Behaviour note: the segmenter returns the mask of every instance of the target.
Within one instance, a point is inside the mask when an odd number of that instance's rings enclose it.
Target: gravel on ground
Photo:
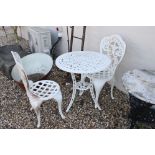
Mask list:
[[[115,128],[120,129],[125,129],[130,127],[130,120],[128,119],[129,109],[130,111],[129,105],[128,96],[122,92],[115,88],[114,89],[114,95],[115,99],[113,101],[110,96],[110,85],[106,84],[102,90],[100,95],[99,102],[102,110],[95,109],[94,104],[91,98],[89,90],[87,91],[81,96],[77,95],[72,107],[68,113],[65,112],[70,100],[72,93],[72,82],[68,82],[66,73],[60,70],[55,66],[54,66],[48,78],[49,80],[53,80],[59,83],[63,96],[63,112],[66,117],[65,121],[61,118],[58,112],[57,104],[54,100],[50,100],[43,103],[41,107],[41,128],[52,129],[86,129],[111,129]],[[30,107],[31,107],[25,92],[20,88],[18,84],[13,81],[9,80],[1,73],[0,74],[0,128],[18,128],[29,129],[36,128],[37,120],[36,116],[34,111],[30,111]]]

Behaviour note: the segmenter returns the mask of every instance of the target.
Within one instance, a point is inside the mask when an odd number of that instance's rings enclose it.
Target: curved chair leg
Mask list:
[[[41,127],[40,126],[40,107],[38,107],[34,109],[35,112],[37,116],[38,123],[37,124],[37,128]]]
[[[98,79],[94,79],[93,82],[93,83],[95,90],[96,94],[95,103],[95,108],[98,108],[99,110],[98,106],[99,108],[99,104],[98,101],[100,93],[103,87],[106,82],[106,81]]]
[[[60,116],[61,114],[62,119],[65,119],[65,117],[62,112],[62,94],[60,90],[59,93],[53,98],[57,101],[58,105],[58,109]]]
[[[98,108],[100,111],[101,109],[98,102],[96,102],[95,94],[94,93],[92,80],[89,82],[91,82],[90,91],[92,98],[95,104],[95,108]]]
[[[40,125],[40,105],[41,105],[43,101],[38,99],[37,97],[37,99],[32,97],[33,96],[29,96],[29,100],[31,105],[31,109],[29,110],[33,110],[33,108],[37,116],[37,122],[38,120],[37,126],[39,129]]]
[[[111,92],[111,98],[114,99],[113,92],[114,84],[115,80],[114,76],[112,79]]]

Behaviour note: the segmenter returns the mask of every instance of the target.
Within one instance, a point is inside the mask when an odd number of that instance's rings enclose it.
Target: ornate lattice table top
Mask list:
[[[90,73],[94,73],[99,72],[105,69],[109,66],[111,62],[110,58],[103,54],[97,53],[99,52],[87,51],[76,51],[72,52],[66,53],[60,56],[56,59],[56,66],[62,70],[67,71],[65,72],[76,73],[85,74]]]

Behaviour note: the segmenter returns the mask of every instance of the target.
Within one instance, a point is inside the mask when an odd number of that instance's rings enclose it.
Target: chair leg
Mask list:
[[[111,92],[111,98],[114,99],[113,92],[114,84],[115,80],[114,76],[112,79]]]
[[[33,110],[33,108],[37,116],[37,121],[38,121],[37,126],[39,129],[40,125],[40,105],[41,105],[43,101],[41,99],[40,101],[38,97],[37,99],[33,97],[30,95],[29,96],[29,100],[31,105],[31,109],[29,110]]]
[[[41,127],[40,126],[40,107],[38,107],[34,109],[35,112],[37,116],[38,123],[37,124],[37,128]]]
[[[58,105],[58,109],[60,116],[61,114],[62,119],[65,119],[65,117],[62,112],[62,94],[60,90],[59,93],[53,98],[57,101]]]
[[[98,108],[100,111],[101,109],[99,105],[97,101],[96,103],[96,100],[93,88],[93,83],[90,88],[90,92],[93,100],[95,104],[95,108]]]
[[[95,89],[96,94],[95,103],[95,108],[98,108],[100,110],[98,101],[100,93],[106,81],[104,81],[99,79],[95,80],[97,79],[93,80],[93,84]]]

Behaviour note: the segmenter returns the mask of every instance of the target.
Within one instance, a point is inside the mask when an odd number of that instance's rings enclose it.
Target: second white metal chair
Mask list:
[[[92,79],[93,83],[96,93],[96,102],[98,103],[98,101],[99,95],[103,87],[106,82],[112,80],[111,91],[111,98],[114,99],[113,95],[113,91],[115,78],[114,79],[115,72],[125,53],[126,48],[126,44],[125,43],[119,35],[113,35],[105,37],[101,40],[100,47],[100,53],[102,53],[108,56],[109,56],[112,61],[112,62],[109,67],[105,70],[98,73],[93,74],[90,76]],[[98,106],[95,108],[102,109]],[[99,104],[95,104],[97,105],[100,105]]]
[[[50,99],[54,99],[58,104],[58,109],[61,116],[64,120],[65,117],[62,112],[61,106],[62,104],[62,94],[60,88],[60,87],[56,82],[49,80],[43,80],[35,82],[29,81],[27,76],[24,70],[21,59],[18,53],[16,52],[11,51],[11,52],[16,63],[16,66],[20,75],[20,76],[25,88],[27,96],[28,96],[30,103],[32,107],[31,109],[34,109],[35,113],[36,113],[38,122],[37,127],[40,127],[40,105],[44,102],[42,101],[46,101]]]

